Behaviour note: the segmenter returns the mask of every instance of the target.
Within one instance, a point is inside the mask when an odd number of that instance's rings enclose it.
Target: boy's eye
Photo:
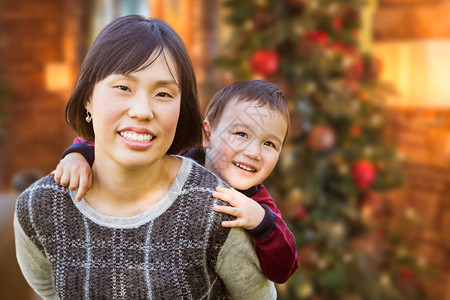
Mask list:
[[[273,148],[276,149],[276,147],[274,143],[269,141],[267,141],[263,144],[265,145]]]
[[[122,91],[130,91],[130,89],[126,86],[122,85],[119,85],[115,87]]]
[[[247,137],[247,134],[243,132],[236,132],[235,134],[242,137]]]

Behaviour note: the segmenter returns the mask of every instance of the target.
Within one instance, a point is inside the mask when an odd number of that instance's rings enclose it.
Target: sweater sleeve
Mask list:
[[[261,205],[265,212],[263,219],[259,225],[255,228],[251,230],[246,230],[257,239],[263,239],[267,237],[272,233],[276,226],[276,223],[277,215],[273,212],[270,209],[266,204],[261,204]]]
[[[296,247],[295,238],[293,234],[287,227],[281,216],[281,213],[268,192],[262,184],[260,184],[258,193],[252,197],[252,199],[269,208],[276,216],[275,221],[276,224],[271,233],[262,238],[255,237],[258,257],[260,261],[263,273],[271,280],[277,283],[282,283],[286,282],[299,266],[299,259]]]
[[[95,155],[94,152],[94,143],[85,141],[83,139],[79,138],[75,138],[73,144],[65,150],[61,156],[61,160],[62,159],[67,155],[70,153],[75,152],[80,153],[87,161],[91,167],[92,167],[94,160]]]
[[[43,253],[38,249],[25,233],[17,217],[17,213],[14,216],[14,221],[15,243],[17,260],[25,279],[37,294],[44,299],[59,299],[54,288],[50,263]]]
[[[228,292],[232,299],[241,299],[245,300],[250,299],[276,299],[276,290],[274,284],[265,277],[261,272],[260,264],[256,255],[252,241],[251,236],[245,232],[242,228],[232,228],[225,243],[222,247],[219,253],[215,269],[220,278],[224,283]]]

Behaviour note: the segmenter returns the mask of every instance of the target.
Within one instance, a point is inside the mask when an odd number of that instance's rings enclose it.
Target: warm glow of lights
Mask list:
[[[193,0],[186,0],[182,1],[176,0],[151,0],[150,3],[151,16],[162,19],[166,22],[179,34],[183,41],[185,43],[189,53],[191,52],[193,45],[192,41],[193,37],[192,35],[193,31],[192,24],[192,20],[195,6]]]
[[[373,52],[376,57],[380,58],[383,63],[383,73],[381,76],[381,80],[392,83],[398,92],[398,95],[391,97],[388,103],[393,106],[408,107],[427,107],[429,108],[450,107],[450,86],[449,82],[450,74],[450,40],[419,40],[415,41],[406,41],[384,42],[374,43]]]
[[[68,90],[72,87],[71,74],[71,69],[68,63],[61,62],[56,63],[50,63],[45,66],[45,81],[47,90],[53,92],[64,92]]]

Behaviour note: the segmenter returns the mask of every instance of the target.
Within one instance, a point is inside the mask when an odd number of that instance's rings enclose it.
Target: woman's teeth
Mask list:
[[[254,169],[239,163],[232,163],[236,166],[247,171],[251,172],[255,172],[256,170]]]
[[[120,132],[120,135],[126,139],[131,141],[140,142],[150,142],[153,138],[153,136],[148,134],[142,134],[134,132],[130,132],[126,131],[124,132]]]

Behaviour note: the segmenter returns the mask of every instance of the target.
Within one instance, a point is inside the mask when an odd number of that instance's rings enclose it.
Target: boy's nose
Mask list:
[[[251,141],[251,142],[247,144],[244,150],[244,154],[251,158],[255,160],[259,160],[261,159],[260,148],[256,141]]]

